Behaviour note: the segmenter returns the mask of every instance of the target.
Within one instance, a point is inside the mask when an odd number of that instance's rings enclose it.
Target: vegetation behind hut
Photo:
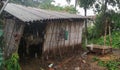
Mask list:
[[[62,7],[59,5],[56,6],[51,3],[55,1],[53,0],[12,0],[9,2],[20,4],[27,6],[35,7],[48,10],[53,10],[57,11],[66,12],[73,14],[75,14],[77,11],[74,7],[73,5],[69,5],[69,6]]]

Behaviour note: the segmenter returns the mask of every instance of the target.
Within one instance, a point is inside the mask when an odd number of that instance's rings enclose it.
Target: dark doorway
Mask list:
[[[20,57],[21,58],[28,57],[33,58],[37,57],[41,57],[42,53],[43,46],[44,40],[44,36],[46,25],[46,23],[41,23],[35,22],[37,23],[33,23],[29,25],[26,25],[24,29],[23,36],[22,38],[21,36],[21,40],[19,46],[18,53]]]

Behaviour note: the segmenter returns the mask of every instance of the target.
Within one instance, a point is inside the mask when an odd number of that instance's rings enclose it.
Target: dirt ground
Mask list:
[[[77,53],[69,54],[69,56],[67,55],[63,57],[62,58],[58,57],[52,59],[48,59],[44,60],[46,59],[43,60],[39,58],[29,59],[24,60],[20,62],[22,70],[107,70],[106,68],[98,66],[97,63],[98,62],[93,62],[93,57],[97,56],[99,58],[102,60],[109,60],[116,59],[120,59],[120,50],[113,50],[113,53],[107,54],[103,56],[104,55],[101,55],[90,53],[86,54],[88,55],[82,56],[85,51],[80,51]]]

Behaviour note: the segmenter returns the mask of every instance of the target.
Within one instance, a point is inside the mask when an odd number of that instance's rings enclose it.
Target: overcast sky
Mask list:
[[[68,5],[66,1],[67,0],[55,0],[55,5],[59,5],[58,4],[61,6],[65,6]],[[83,8],[81,8],[77,7],[77,11],[78,10],[80,15],[84,15],[84,11]],[[94,13],[92,9],[89,9],[87,12],[88,17],[89,16],[94,15]],[[73,1],[69,4],[74,5],[75,4],[75,0],[71,0]]]

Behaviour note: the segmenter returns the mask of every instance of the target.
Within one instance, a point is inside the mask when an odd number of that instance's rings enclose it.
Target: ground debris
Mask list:
[[[75,67],[75,70],[80,70],[80,67]]]
[[[81,61],[84,63],[86,63],[86,61],[84,60]]]
[[[113,55],[114,54],[114,56],[119,56],[120,54],[120,49],[117,53],[117,54],[115,53],[117,52],[113,53],[103,56],[98,55],[90,53],[88,54],[87,55],[85,58],[83,58],[80,56],[84,53],[82,52],[83,53],[74,54],[71,56],[67,56],[61,59],[62,58],[54,59],[45,60],[37,59],[33,60],[35,59],[33,59],[29,61],[30,60],[26,60],[28,61],[28,63],[24,64],[21,64],[22,70],[40,70],[40,67],[42,68],[41,70],[108,70],[104,67],[98,66],[97,62],[93,62],[93,58],[96,57],[98,57],[100,59],[106,60],[104,59],[108,60],[109,58],[107,57],[113,57],[114,59]]]

